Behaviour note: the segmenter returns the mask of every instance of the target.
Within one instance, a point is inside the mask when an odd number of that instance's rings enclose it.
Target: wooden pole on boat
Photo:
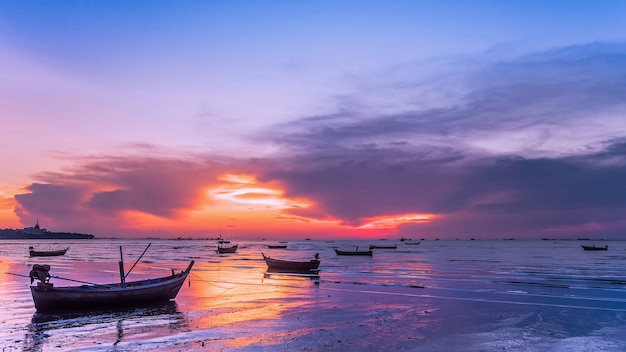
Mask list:
[[[149,243],[145,250],[143,252],[137,260],[129,270],[124,276],[125,279],[128,275],[136,265],[141,259],[148,249],[150,247],[151,243]]]
[[[120,246],[120,258],[119,265],[121,284],[124,289],[126,287],[125,278],[124,271],[125,273],[124,267],[122,250],[122,246]]]

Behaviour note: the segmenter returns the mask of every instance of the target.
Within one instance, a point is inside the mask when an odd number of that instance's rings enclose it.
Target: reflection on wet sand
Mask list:
[[[175,302],[171,301],[164,304],[133,309],[80,312],[76,312],[65,314],[45,314],[35,313],[32,317],[31,322],[26,328],[26,334],[23,347],[23,351],[41,351],[70,346],[76,347],[81,346],[86,347],[93,346],[93,341],[96,337],[100,346],[117,346],[119,343],[152,338],[170,335],[174,332],[181,332],[187,330],[187,325],[184,315],[179,311]]]
[[[273,271],[267,270],[263,275],[263,279],[270,279],[293,280],[309,280],[313,281],[318,286],[320,282],[320,277],[319,273],[315,274],[308,273],[288,272]]]
[[[0,282],[0,346],[8,346],[7,351],[33,350],[42,352],[56,350],[192,351],[239,350],[267,351],[458,350],[486,351],[517,350],[572,350],[557,347],[561,341],[584,339],[594,350],[624,350],[623,318],[626,307],[621,278],[626,269],[623,256],[602,253],[581,259],[581,249],[570,250],[567,243],[537,242],[520,243],[511,251],[511,242],[498,241],[464,242],[441,241],[377,252],[373,258],[337,257],[331,246],[348,246],[354,242],[292,241],[280,257],[296,259],[312,253],[320,253],[320,274],[316,277],[270,272],[260,253],[266,249],[265,242],[243,242],[234,256],[217,256],[207,242],[191,240],[186,248],[172,249],[181,242],[158,241],[133,271],[133,278],[153,277],[155,273],[183,266],[192,258],[197,263],[177,297],[174,309],[160,312],[141,310],[96,313],[85,317],[64,314],[50,317],[35,315],[28,279],[11,276]],[[49,263],[62,275],[93,282],[113,282],[118,275],[115,264],[118,241],[72,242],[73,254]],[[35,262],[24,257],[24,244],[6,248],[8,264],[0,262],[0,270],[26,274]],[[145,241],[124,241],[138,256],[145,246]],[[603,348],[602,343],[612,343],[614,348]],[[553,265],[558,256],[559,266]]]

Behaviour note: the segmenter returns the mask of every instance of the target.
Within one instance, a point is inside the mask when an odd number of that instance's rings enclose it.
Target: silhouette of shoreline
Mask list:
[[[34,227],[27,227],[23,229],[0,229],[0,239],[92,239],[96,237],[94,235],[88,234],[69,232],[52,232],[40,227],[38,220]]]
[[[22,230],[10,229],[0,229],[0,239],[43,239],[41,240],[50,239],[93,239],[96,237],[91,234],[86,234],[70,232],[53,232],[47,231],[43,233],[39,234],[26,233]]]

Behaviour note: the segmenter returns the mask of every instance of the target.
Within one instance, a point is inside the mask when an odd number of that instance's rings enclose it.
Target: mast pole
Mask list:
[[[120,246],[120,256],[119,267],[121,283],[122,287],[124,288],[126,287],[125,276],[125,272],[124,267],[122,250],[122,246]]]

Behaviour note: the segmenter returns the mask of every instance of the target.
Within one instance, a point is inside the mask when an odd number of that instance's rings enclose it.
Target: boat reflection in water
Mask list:
[[[280,279],[309,280],[314,281],[315,286],[320,284],[320,277],[319,273],[306,273],[288,272],[270,271],[269,269],[263,275],[264,279]]]
[[[26,334],[23,344],[23,351],[42,351],[69,346],[78,346],[93,347],[93,339],[100,341],[100,347],[115,349],[121,342],[138,342],[170,335],[176,332],[184,332],[188,330],[187,322],[184,316],[178,309],[175,301],[169,301],[162,304],[146,305],[140,308],[128,309],[110,309],[97,311],[77,312],[58,314],[47,314],[35,313],[32,317],[31,322],[26,328]]]

